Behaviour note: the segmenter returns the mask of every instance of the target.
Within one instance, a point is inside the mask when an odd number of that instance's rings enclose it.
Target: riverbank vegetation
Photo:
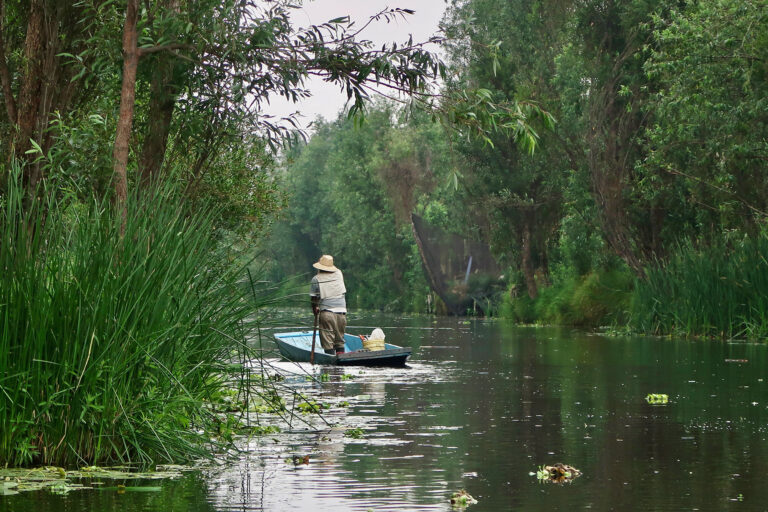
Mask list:
[[[205,439],[221,430],[221,420],[206,407],[226,385],[229,364],[242,362],[254,312],[271,297],[254,290],[245,266],[258,250],[270,260],[267,278],[282,280],[304,274],[321,253],[332,253],[347,275],[350,307],[437,313],[506,315],[523,322],[626,326],[652,333],[764,338],[767,283],[766,211],[768,17],[761,2],[726,0],[687,2],[620,0],[595,2],[454,0],[443,19],[443,62],[421,43],[373,45],[346,16],[300,30],[294,27],[287,2],[162,1],[0,2],[0,131],[1,285],[0,464],[82,464],[183,459],[201,453]],[[278,120],[262,111],[272,97],[297,101],[312,94],[305,84],[312,75],[345,90],[350,107],[335,120],[319,122],[305,144],[292,116]],[[373,24],[408,17],[410,9],[394,8],[372,14]],[[369,100],[375,84],[413,101]],[[439,78],[442,90],[427,90]]]
[[[260,277],[246,272],[256,244],[285,200],[274,179],[276,149],[285,139],[298,139],[293,118],[275,119],[261,110],[274,95],[296,101],[311,94],[304,82],[315,75],[346,90],[353,109],[363,109],[370,81],[416,94],[443,71],[439,60],[419,43],[371,45],[346,16],[300,30],[292,25],[290,13],[295,7],[283,2],[165,1],[0,2],[0,144],[4,156],[0,162],[0,318],[4,324],[0,337],[0,465],[52,465],[71,467],[109,463],[179,462],[210,453],[212,446],[225,444],[240,425],[228,408],[244,415],[273,407],[269,390],[244,367],[261,356],[252,346],[262,307],[274,297],[274,287],[253,287]],[[410,15],[408,10],[395,8],[372,14],[374,24]]]
[[[3,194],[0,257],[4,271],[0,280],[3,326],[0,338],[0,364],[5,374],[0,386],[5,402],[0,414],[0,459],[13,466],[34,463],[74,466],[89,461],[119,463],[158,460],[177,461],[200,455],[208,432],[217,419],[213,410],[203,405],[214,400],[231,364],[243,364],[232,353],[231,343],[222,343],[222,336],[241,341],[254,305],[246,299],[238,253],[212,237],[214,216],[211,208],[191,212],[182,195],[171,189],[157,189],[127,198],[125,219],[105,201],[80,202],[73,193],[56,196],[40,191],[41,200],[28,206],[19,172],[13,172]]]
[[[367,126],[356,130],[345,116],[321,125],[308,143],[294,150],[284,163],[285,189],[290,197],[285,219],[275,231],[274,251],[279,255],[276,274],[293,274],[309,267],[313,254],[332,252],[347,272],[352,306],[414,311],[436,310],[509,316],[517,321],[628,328],[646,333],[764,339],[768,274],[766,256],[768,92],[766,77],[768,18],[762,2],[723,0],[691,2],[641,1],[592,2],[460,0],[451,2],[443,22],[448,69],[444,88],[446,96],[467,86],[477,87],[494,102],[517,101],[534,103],[557,120],[554,127],[534,123],[539,143],[532,153],[502,132],[469,138],[446,122],[438,126],[411,105],[379,104],[370,113]],[[498,265],[477,266],[479,250],[468,250],[470,243],[485,244]],[[434,228],[426,235],[417,233],[420,224]],[[460,295],[456,308],[443,304]]]

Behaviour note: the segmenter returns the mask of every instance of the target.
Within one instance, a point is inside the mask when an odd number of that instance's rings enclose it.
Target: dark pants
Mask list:
[[[320,311],[318,320],[321,344],[324,349],[344,350],[344,334],[346,326],[346,315],[335,313],[328,311]]]

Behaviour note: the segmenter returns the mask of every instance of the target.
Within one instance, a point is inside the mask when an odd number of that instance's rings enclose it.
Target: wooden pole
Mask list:
[[[314,365],[315,345],[316,336],[318,325],[318,313],[314,311],[314,324],[313,329],[312,344],[310,358],[310,363]]]

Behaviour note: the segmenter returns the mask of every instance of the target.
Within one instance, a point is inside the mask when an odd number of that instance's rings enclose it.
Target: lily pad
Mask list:
[[[18,483],[13,481],[5,481],[0,484],[0,495],[10,495],[19,494],[19,491],[15,489],[18,487]]]
[[[73,491],[85,489],[94,489],[93,485],[101,484],[97,480],[153,480],[178,478],[182,475],[180,466],[165,466],[163,471],[137,472],[125,467],[112,468],[106,467],[89,466],[76,470],[67,471],[62,468],[50,466],[41,468],[27,469],[0,469],[0,495],[12,495],[21,492],[47,490],[56,494],[66,494]],[[158,492],[163,488],[155,486],[124,486],[120,485],[115,487],[98,487],[102,490],[111,489],[121,492],[128,490],[132,492]],[[87,479],[85,483],[78,483],[82,479]]]

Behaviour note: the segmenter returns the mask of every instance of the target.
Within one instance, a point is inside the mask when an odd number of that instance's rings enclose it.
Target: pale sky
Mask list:
[[[446,0],[310,0],[305,2],[302,8],[295,10],[292,17],[296,27],[303,27],[314,24],[319,24],[335,18],[349,15],[357,26],[361,26],[373,15],[386,8],[402,8],[415,10],[415,14],[388,23],[381,21],[372,23],[360,36],[380,45],[394,41],[399,44],[407,41],[408,37],[412,34],[414,43],[424,41],[437,34],[438,26],[446,7]],[[346,102],[346,93],[334,85],[328,84],[317,78],[306,82],[313,96],[296,104],[274,97],[272,103],[264,108],[265,113],[277,116],[284,116],[299,110],[303,116],[300,120],[305,128],[318,114],[330,121],[335,118]],[[433,47],[431,51],[438,50]]]

